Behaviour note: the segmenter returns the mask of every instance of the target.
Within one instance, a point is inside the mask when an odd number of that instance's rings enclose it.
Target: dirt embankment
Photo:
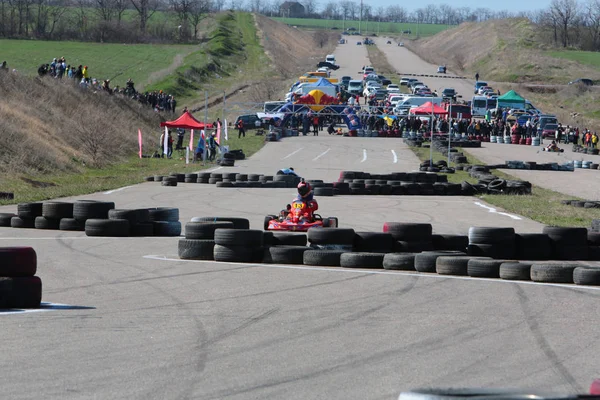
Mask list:
[[[149,108],[124,98],[82,89],[68,81],[24,77],[10,73],[0,75],[0,149],[0,173],[34,173],[78,172],[85,166],[103,166],[120,161],[137,150],[137,129],[142,129],[146,141],[145,148],[156,147],[157,139],[149,134],[156,131],[160,118]]]
[[[424,59],[435,64],[446,64],[450,70],[472,77],[477,72],[486,79],[497,82],[534,83],[552,83],[563,84],[575,77],[588,77],[594,79],[600,78],[598,71],[575,62],[551,57],[545,54],[547,47],[540,41],[538,28],[525,18],[488,21],[480,23],[464,23],[455,28],[447,30],[428,38],[405,42],[408,47]]]

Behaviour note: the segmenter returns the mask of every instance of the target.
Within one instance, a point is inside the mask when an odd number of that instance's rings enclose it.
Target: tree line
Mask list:
[[[269,16],[281,16],[280,9],[284,0],[0,0],[0,37],[13,38],[32,38],[52,40],[74,40],[108,42],[192,42],[200,40],[199,31],[202,20],[212,13],[226,10],[247,11],[259,13]],[[453,7],[447,4],[437,5],[431,4],[411,10],[399,5],[375,8],[358,0],[330,0],[324,3],[313,0],[299,0],[305,8],[306,17],[345,20],[364,20],[389,22],[457,25],[464,22],[478,22],[516,17],[527,18],[538,26],[545,34],[540,36],[557,46],[579,48],[589,50],[600,50],[600,0],[553,0],[546,9],[525,12],[497,11],[487,8]]]

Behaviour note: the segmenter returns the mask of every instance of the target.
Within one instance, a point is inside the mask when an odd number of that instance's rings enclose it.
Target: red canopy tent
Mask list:
[[[198,129],[213,128],[213,124],[206,124],[197,120],[189,111],[185,111],[180,117],[173,121],[160,122],[160,126],[163,127],[173,128],[194,129]]]
[[[421,115],[431,115],[432,113],[435,115],[447,115],[448,111],[437,105],[433,105],[433,109],[432,106],[432,102],[427,102],[422,105],[418,107],[410,109],[410,114]]]

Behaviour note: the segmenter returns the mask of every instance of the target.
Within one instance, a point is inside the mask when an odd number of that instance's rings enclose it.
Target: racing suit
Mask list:
[[[318,208],[318,203],[314,200],[313,193],[312,191],[309,193],[304,197],[302,197],[299,193],[297,196],[295,200],[296,201],[302,201],[306,203],[307,207],[305,211],[301,217],[306,218],[312,221],[314,217],[313,216],[314,212],[319,209]]]

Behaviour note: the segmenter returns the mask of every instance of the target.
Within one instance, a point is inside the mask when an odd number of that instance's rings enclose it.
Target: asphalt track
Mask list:
[[[83,308],[2,316],[1,342],[3,381],[0,394],[4,399],[40,398],[297,399],[395,399],[401,390],[425,386],[462,386],[525,387],[584,393],[597,373],[597,347],[599,308],[594,306],[600,294],[596,289],[445,277],[430,275],[330,268],[182,261],[177,259],[177,238],[87,238],[81,233],[0,228],[1,245],[32,245],[39,254],[38,274],[44,282],[44,300]],[[415,157],[396,139],[329,137],[297,137],[269,144],[250,159],[237,163],[231,171],[274,173],[278,168],[291,166],[308,178],[334,180],[342,169],[376,172],[409,171],[415,167]],[[341,225],[363,230],[380,230],[384,221],[430,221],[437,233],[464,233],[469,226],[514,226],[520,232],[541,230],[539,223],[487,211],[468,197],[350,197],[318,198],[323,216],[339,216]],[[112,200],[120,207],[179,206],[183,223],[193,216],[248,216],[253,228],[261,228],[263,215],[277,211],[295,195],[291,189],[230,189],[198,184],[163,187],[156,183],[146,183],[107,193],[99,193],[81,198]],[[357,46],[349,44],[338,47],[335,55],[349,59]],[[16,206],[5,206],[1,211],[14,211]]]

